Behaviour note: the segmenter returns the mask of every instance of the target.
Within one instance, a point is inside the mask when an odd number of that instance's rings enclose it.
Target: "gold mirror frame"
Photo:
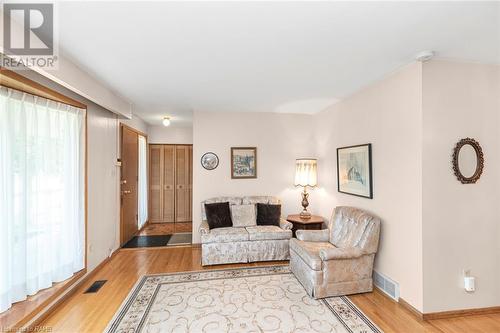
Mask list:
[[[477,182],[481,176],[484,168],[484,157],[482,149],[479,143],[475,140],[471,138],[466,138],[460,140],[456,145],[454,149],[452,162],[455,175],[459,181],[463,184],[472,184]],[[466,177],[461,173],[459,165],[459,156],[460,150],[466,145],[472,146],[476,154],[476,169],[473,175],[469,177]]]

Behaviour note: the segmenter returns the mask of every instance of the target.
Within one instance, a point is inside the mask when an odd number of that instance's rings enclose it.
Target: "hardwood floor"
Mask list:
[[[175,227],[174,223],[153,223],[155,224],[150,224],[144,227],[144,229],[137,235],[141,236],[162,235],[166,235],[173,234],[175,231]]]
[[[201,267],[201,248],[193,246],[159,249],[141,249],[130,251],[120,251],[94,276],[92,280],[81,286],[79,290],[49,316],[40,326],[50,327],[53,332],[102,332],[140,276],[147,274],[242,267],[284,264],[286,262],[276,262],[212,266],[208,268]],[[353,302],[375,323],[386,333],[396,332],[401,333],[451,333],[500,332],[500,314],[463,317],[428,321],[419,320],[397,303],[392,301],[378,292],[374,292],[350,297]],[[103,279],[109,280],[97,294],[82,294],[93,281]]]
[[[188,232],[192,232],[192,222],[176,222],[175,225],[175,232],[178,233]]]
[[[138,234],[139,236],[154,235],[167,235],[176,233],[187,232],[192,232],[192,222],[177,222],[175,223],[153,223],[148,225]]]

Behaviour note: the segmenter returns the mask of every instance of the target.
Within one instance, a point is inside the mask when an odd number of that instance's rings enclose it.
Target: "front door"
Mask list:
[[[138,134],[134,131],[123,125],[121,127],[121,213],[121,246],[135,236],[138,230],[138,150]]]

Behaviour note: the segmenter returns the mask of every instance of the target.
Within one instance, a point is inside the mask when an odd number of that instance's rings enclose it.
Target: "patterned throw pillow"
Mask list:
[[[281,213],[281,205],[265,204],[257,203],[257,225],[272,225],[279,226]]]
[[[232,227],[231,212],[230,214],[229,202],[224,202],[220,203],[205,204],[205,208],[207,220],[210,229],[226,227]]]
[[[234,227],[239,227],[256,226],[256,210],[255,205],[251,204],[246,205],[234,205],[230,207],[231,211],[232,222]]]

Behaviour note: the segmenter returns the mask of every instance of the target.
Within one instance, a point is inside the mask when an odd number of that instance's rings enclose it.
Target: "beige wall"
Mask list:
[[[493,66],[443,61],[431,61],[423,66],[423,219],[424,269],[424,312],[495,306],[500,305],[500,223],[500,66]],[[472,137],[479,141],[485,155],[485,168],[481,179],[475,184],[464,185],[457,181],[451,169],[451,158],[452,150],[458,139]],[[470,269],[477,280],[477,291],[469,294],[463,289],[462,269]]]
[[[193,158],[194,162],[193,171],[193,242],[200,243],[200,236],[198,230],[201,220],[200,203],[207,198],[224,195],[277,195],[283,200],[283,215],[300,212],[300,190],[293,187],[295,164],[295,158],[314,156],[314,144],[312,135],[313,120],[312,116],[269,113],[213,113],[195,112],[193,123]],[[230,150],[231,146],[257,146],[257,179],[246,179],[232,180],[230,172]],[[199,161],[202,155],[210,150],[218,155],[220,162],[217,169],[210,171],[204,170]]]
[[[160,125],[159,126],[155,125],[156,126],[148,126],[148,143],[165,144],[193,144],[193,127],[179,127],[171,126],[167,127]]]
[[[422,163],[421,129],[422,125],[421,100],[421,63],[415,63],[343,100],[316,116],[316,140],[320,187],[317,191],[320,197],[322,215],[329,217],[336,205],[350,205],[370,211],[381,217],[383,222],[380,246],[375,269],[396,281],[400,284],[401,297],[421,311],[423,307],[422,238],[421,207],[422,203],[422,189],[421,185]],[[336,148],[364,143],[372,143],[374,196],[372,200],[344,194],[337,192],[336,165]]]

